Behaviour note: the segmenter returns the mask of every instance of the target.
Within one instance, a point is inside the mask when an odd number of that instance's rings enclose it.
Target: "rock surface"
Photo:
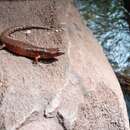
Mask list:
[[[0,0],[0,32],[1,32],[8,27],[18,25],[35,25],[48,26],[53,28],[52,31],[38,30],[24,31],[16,32],[11,36],[21,40],[29,41],[32,44],[43,47],[58,47],[65,52],[65,55],[58,58],[58,61],[50,63],[41,61],[38,65],[34,65],[31,60],[24,57],[17,56],[4,50],[0,50],[0,126],[0,130],[128,130],[129,128],[127,113],[121,89],[116,77],[115,76],[112,69],[103,53],[103,52],[89,29],[86,28],[73,4],[73,0],[6,0]]]

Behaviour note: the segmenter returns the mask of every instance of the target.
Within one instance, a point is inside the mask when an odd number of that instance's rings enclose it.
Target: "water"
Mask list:
[[[99,42],[102,46],[104,50],[105,54],[110,62],[115,72],[124,74],[125,76],[129,76],[128,78],[130,79],[130,31],[129,26],[126,19],[126,13],[128,16],[128,13],[123,6],[123,4],[122,0],[77,0],[75,1],[77,6],[78,7],[82,17],[84,18],[86,22],[86,26],[87,26],[91,29],[98,40]],[[125,92],[125,97],[129,115],[129,119],[130,117],[130,90],[129,93]],[[129,88],[130,86],[130,80],[129,81]]]
[[[102,46],[106,55],[111,63],[115,71],[119,71],[123,70],[129,66],[130,66],[129,62],[130,56],[130,52],[129,54],[130,48],[130,35],[129,26],[126,20],[126,15],[125,17],[126,10],[123,8],[122,3],[120,0],[79,0],[81,1],[76,1],[77,4],[81,14],[84,18],[86,20],[86,24],[93,32],[96,36],[99,42]]]

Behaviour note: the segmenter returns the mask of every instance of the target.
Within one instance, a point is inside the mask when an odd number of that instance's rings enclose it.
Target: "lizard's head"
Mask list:
[[[64,52],[62,52],[57,48],[45,48],[44,51],[41,56],[42,59],[52,59],[56,57],[64,54]]]

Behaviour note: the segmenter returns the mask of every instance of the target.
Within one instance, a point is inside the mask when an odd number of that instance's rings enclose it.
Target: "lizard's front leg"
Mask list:
[[[39,59],[42,57],[39,55],[37,56],[36,56],[33,62],[35,64],[37,64]]]
[[[6,45],[5,44],[1,44],[0,46],[0,50],[4,48]]]

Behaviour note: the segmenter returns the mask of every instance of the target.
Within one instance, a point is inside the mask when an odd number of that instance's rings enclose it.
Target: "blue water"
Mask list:
[[[123,7],[121,2],[118,0],[93,0],[76,0],[77,5],[81,14],[86,21],[86,26],[87,26],[92,30],[94,34],[97,38],[99,42],[102,46],[106,55],[111,63],[115,71],[119,71],[123,70],[129,66],[130,66],[129,60],[130,58],[130,33],[129,26],[126,20],[126,16],[125,15],[126,11]]]

